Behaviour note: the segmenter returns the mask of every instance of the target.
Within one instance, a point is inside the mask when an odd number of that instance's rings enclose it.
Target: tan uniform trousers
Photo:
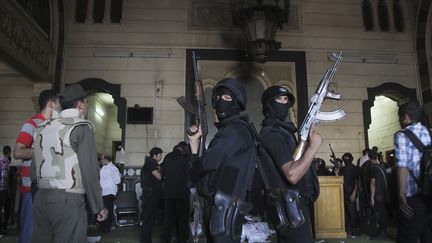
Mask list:
[[[39,189],[37,192],[33,202],[33,226],[32,243],[86,243],[87,223],[87,218],[84,194],[72,193],[68,193],[63,190],[57,189]]]

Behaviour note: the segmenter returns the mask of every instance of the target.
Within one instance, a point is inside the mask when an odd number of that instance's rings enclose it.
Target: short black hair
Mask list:
[[[351,164],[353,160],[353,155],[351,153],[347,152],[343,154],[342,158],[345,163]]]
[[[423,111],[418,102],[416,101],[410,101],[400,106],[398,111],[398,115],[400,119],[403,119],[404,115],[408,115],[409,118],[414,122],[418,122],[422,121],[423,115]]]
[[[378,152],[374,150],[369,150],[368,153],[368,157],[373,160],[376,160],[378,157]]]
[[[11,147],[7,145],[3,147],[3,154],[6,155],[11,153]]]
[[[51,101],[55,102],[58,97],[58,93],[51,89],[45,89],[47,90],[43,90],[39,95],[38,100],[39,109],[40,111],[44,109],[48,103],[50,101]]]
[[[163,152],[161,148],[157,147],[153,147],[150,151],[149,154],[152,159],[154,157],[152,156],[159,154]]]
[[[104,159],[108,160],[108,161],[112,162],[112,156],[107,154],[103,154]]]

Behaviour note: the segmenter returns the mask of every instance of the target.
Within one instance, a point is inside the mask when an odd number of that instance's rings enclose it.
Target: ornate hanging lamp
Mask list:
[[[263,0],[257,0],[255,5],[250,6],[243,1],[239,4],[242,6],[233,13],[234,25],[239,26],[246,30],[248,40],[245,46],[246,53],[257,61],[262,63],[266,61],[270,55],[278,51],[281,47],[281,42],[275,41],[275,36],[278,28],[282,29],[284,23],[288,23],[289,0],[284,0],[282,9],[279,5],[280,0],[273,0],[274,4],[263,3]]]

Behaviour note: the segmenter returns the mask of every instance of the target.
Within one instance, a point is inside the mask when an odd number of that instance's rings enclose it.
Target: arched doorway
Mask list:
[[[367,100],[363,101],[363,120],[364,126],[365,144],[365,148],[368,148],[370,146],[369,141],[369,136],[368,132],[371,126],[372,118],[371,109],[374,105],[378,96],[378,102],[381,102],[380,99],[385,100],[380,97],[384,97],[390,99],[395,102],[397,106],[399,106],[404,103],[410,100],[417,100],[416,91],[415,89],[411,89],[403,86],[399,84],[389,82],[391,83],[385,83],[380,85],[376,87],[370,88],[367,89],[368,96]]]
[[[121,84],[113,84],[106,81],[102,79],[96,78],[89,78],[78,82],[90,96],[91,96],[97,93],[100,94],[107,94],[112,96],[113,102],[117,109],[117,115],[116,120],[118,123],[121,130],[121,140],[120,144],[123,148],[125,144],[125,134],[126,112],[126,99],[120,96],[121,90]],[[103,98],[98,97],[102,100]]]

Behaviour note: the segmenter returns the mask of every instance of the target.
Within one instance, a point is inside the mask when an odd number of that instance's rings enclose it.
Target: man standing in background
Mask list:
[[[59,103],[58,96],[53,90],[43,90],[38,97],[38,101],[40,112],[28,119],[22,127],[18,137],[13,152],[14,159],[22,159],[22,163],[20,172],[21,180],[21,185],[20,189],[22,196],[22,200],[20,214],[20,232],[19,243],[27,243],[31,242],[32,232],[32,197],[31,186],[32,182],[30,178],[30,169],[33,153],[33,136],[39,124],[43,122],[43,121],[52,117],[53,111],[58,111],[62,109]]]
[[[190,191],[188,186],[189,174],[189,157],[186,148],[188,144],[182,141],[175,146],[172,152],[169,153],[165,156],[162,168],[162,175],[165,179],[164,194],[164,211],[163,224],[161,234],[162,243],[171,243],[171,236],[172,226],[176,225],[177,241],[179,243],[183,243],[187,241],[189,237],[189,211],[190,213],[189,197]]]
[[[87,224],[86,201],[89,205],[92,213],[98,215],[97,220],[102,221],[106,219],[108,212],[103,205],[101,188],[98,182],[99,168],[97,161],[96,146],[94,138],[94,127],[92,123],[85,119],[88,111],[87,94],[80,85],[72,85],[65,88],[60,94],[60,101],[64,110],[60,113],[60,117],[51,121],[45,122],[37,129],[35,137],[34,154],[32,165],[32,178],[38,182],[38,190],[34,198],[33,209],[33,223],[34,228],[32,237],[33,243],[79,243],[86,242]]]
[[[100,222],[99,228],[99,232],[106,233],[110,232],[114,215],[113,211],[114,201],[117,194],[118,188],[118,184],[120,183],[121,179],[120,173],[118,169],[112,162],[112,158],[107,155],[102,155],[101,159],[102,167],[100,171],[100,185],[102,189],[102,193],[104,205],[108,212],[108,218],[105,220]]]
[[[415,147],[406,134],[409,129],[425,146],[431,144],[430,130],[420,123],[423,113],[421,108],[417,101],[411,101],[400,106],[398,112],[400,125],[403,129],[395,134],[395,140],[394,138],[397,172],[397,176],[399,188],[399,213],[397,229],[397,243],[417,242],[418,240],[423,238],[424,242],[432,242],[432,236],[426,237],[427,233],[431,233],[430,219],[432,211],[431,196],[424,196],[417,182],[421,176],[421,172],[420,168],[421,160],[423,154]]]
[[[1,217],[1,212],[6,205],[7,200],[8,196],[8,174],[10,162],[11,148],[10,146],[4,146],[3,149],[3,157],[0,158],[0,215]],[[8,222],[8,217],[6,217],[6,209],[5,212],[1,218],[0,216],[0,235],[2,235],[6,234],[5,230],[7,226]]]
[[[160,171],[159,164],[162,158],[162,149],[155,147],[150,150],[149,154],[150,156],[146,158],[140,174],[141,179],[142,195],[142,220],[140,242],[143,243],[152,243],[152,231],[155,224],[157,214],[159,194],[161,193],[161,179],[162,179]]]

